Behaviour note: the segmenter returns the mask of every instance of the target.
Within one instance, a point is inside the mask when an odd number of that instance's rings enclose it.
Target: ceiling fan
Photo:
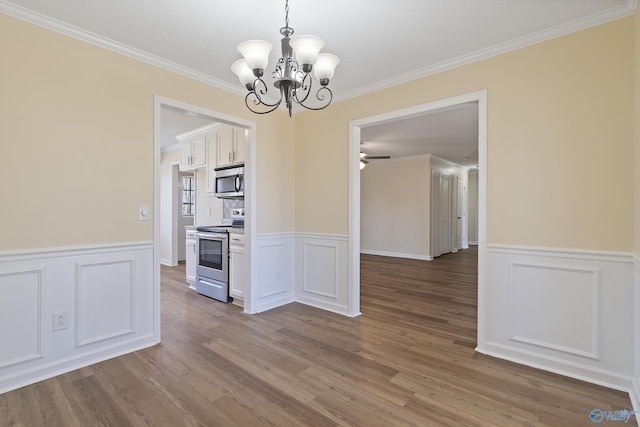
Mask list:
[[[389,159],[392,157],[388,156],[371,156],[361,151],[360,154],[360,169],[362,169],[370,162],[367,160]]]

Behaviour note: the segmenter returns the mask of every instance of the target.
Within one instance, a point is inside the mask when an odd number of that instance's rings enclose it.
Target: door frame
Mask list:
[[[360,154],[361,129],[368,127],[422,115],[430,111],[470,102],[478,102],[478,150],[479,156],[478,163],[479,167],[478,174],[478,296],[477,341],[476,351],[486,354],[486,281],[487,183],[487,90],[479,91],[439,100],[411,107],[351,121],[349,125],[349,208],[348,259],[349,313],[352,317],[360,314],[360,172],[359,164]]]
[[[257,278],[257,247],[254,243],[256,239],[256,175],[255,171],[256,159],[256,123],[251,121],[158,95],[154,95],[154,175],[153,242],[154,249],[153,258],[154,291],[153,304],[154,340],[159,343],[161,339],[160,256],[160,180],[161,146],[160,137],[161,111],[162,106],[172,107],[205,115],[218,122],[249,129],[250,137],[245,143],[245,180],[247,184],[245,190],[245,205],[247,213],[245,217],[245,262],[249,267],[245,272],[245,288],[244,313],[256,313],[256,300],[257,296],[253,289],[254,278]]]

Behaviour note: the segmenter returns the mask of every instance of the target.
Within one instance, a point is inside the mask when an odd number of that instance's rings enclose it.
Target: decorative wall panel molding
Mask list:
[[[133,332],[133,310],[134,258],[120,260],[106,260],[94,262],[76,264],[77,320],[76,342],[78,346],[90,344]]]
[[[629,392],[635,371],[635,340],[628,337],[634,329],[634,282],[633,261],[630,254],[617,252],[487,245],[487,282],[485,294],[480,296],[486,300],[486,342],[478,344],[487,354]]]
[[[302,283],[302,289],[305,294],[311,294],[331,299],[337,302],[338,296],[338,286],[339,280],[337,268],[339,263],[338,256],[338,246],[336,243],[326,244],[303,242],[303,258],[305,262],[303,266]]]
[[[348,240],[347,236],[311,234],[298,234],[296,242],[296,301],[316,307],[346,315],[348,315],[349,301],[347,266],[347,256]]]
[[[0,368],[14,365],[42,357],[41,353],[42,339],[42,321],[41,317],[42,297],[42,285],[44,274],[44,268],[0,272],[0,324],[5,326],[0,328]]]
[[[587,357],[599,360],[599,325],[598,321],[599,304],[600,268],[579,268],[568,266],[533,263],[511,263],[510,281],[510,308],[509,325],[511,340]]]
[[[257,285],[255,290],[257,294],[256,303],[256,312],[262,312],[295,301],[295,289],[294,285],[295,273],[295,238],[293,234],[270,234],[256,236],[257,250]]]
[[[153,311],[154,292],[153,243],[143,242],[8,252],[0,253],[0,321],[11,323],[14,327],[0,329],[0,393],[4,392],[113,357],[156,344]],[[53,313],[67,313],[67,326],[53,331]]]

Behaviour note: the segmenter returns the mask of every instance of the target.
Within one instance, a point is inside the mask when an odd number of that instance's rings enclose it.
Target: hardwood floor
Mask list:
[[[605,410],[632,409],[627,394],[474,353],[476,330],[476,289],[477,251],[473,248],[429,262],[362,255],[362,315],[354,320],[296,303],[254,316],[243,314],[239,307],[214,301],[189,290],[184,281],[184,266],[162,269],[162,344],[129,354],[0,395],[0,426],[336,426],[590,426],[589,412],[596,407]]]

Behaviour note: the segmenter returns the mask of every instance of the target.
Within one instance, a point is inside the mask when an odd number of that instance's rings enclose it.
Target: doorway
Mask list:
[[[255,275],[257,256],[255,252],[255,244],[256,214],[255,210],[256,200],[255,190],[256,186],[255,168],[256,158],[256,123],[243,119],[190,104],[156,95],[154,99],[154,205],[153,210],[154,280],[154,297],[153,301],[154,321],[154,339],[159,342],[161,338],[161,302],[160,298],[161,230],[163,219],[168,210],[181,212],[177,208],[175,202],[171,206],[161,205],[161,172],[162,144],[161,140],[162,120],[162,109],[169,109],[203,117],[211,121],[230,125],[248,130],[245,142],[245,190],[244,197],[246,213],[245,218],[245,242],[244,307],[244,313],[256,313],[252,279]],[[173,236],[171,240],[177,240],[177,226],[168,232]],[[169,221],[168,223],[177,225],[177,221]]]
[[[477,351],[484,353],[486,309],[485,305],[486,267],[486,177],[487,155],[487,95],[486,90],[472,93],[361,119],[350,122],[349,183],[349,259],[348,264],[350,300],[350,314],[356,316],[360,314],[360,221],[361,214],[360,205],[360,152],[361,130],[367,127],[420,116],[431,111],[470,102],[478,102],[478,304],[477,327]]]

